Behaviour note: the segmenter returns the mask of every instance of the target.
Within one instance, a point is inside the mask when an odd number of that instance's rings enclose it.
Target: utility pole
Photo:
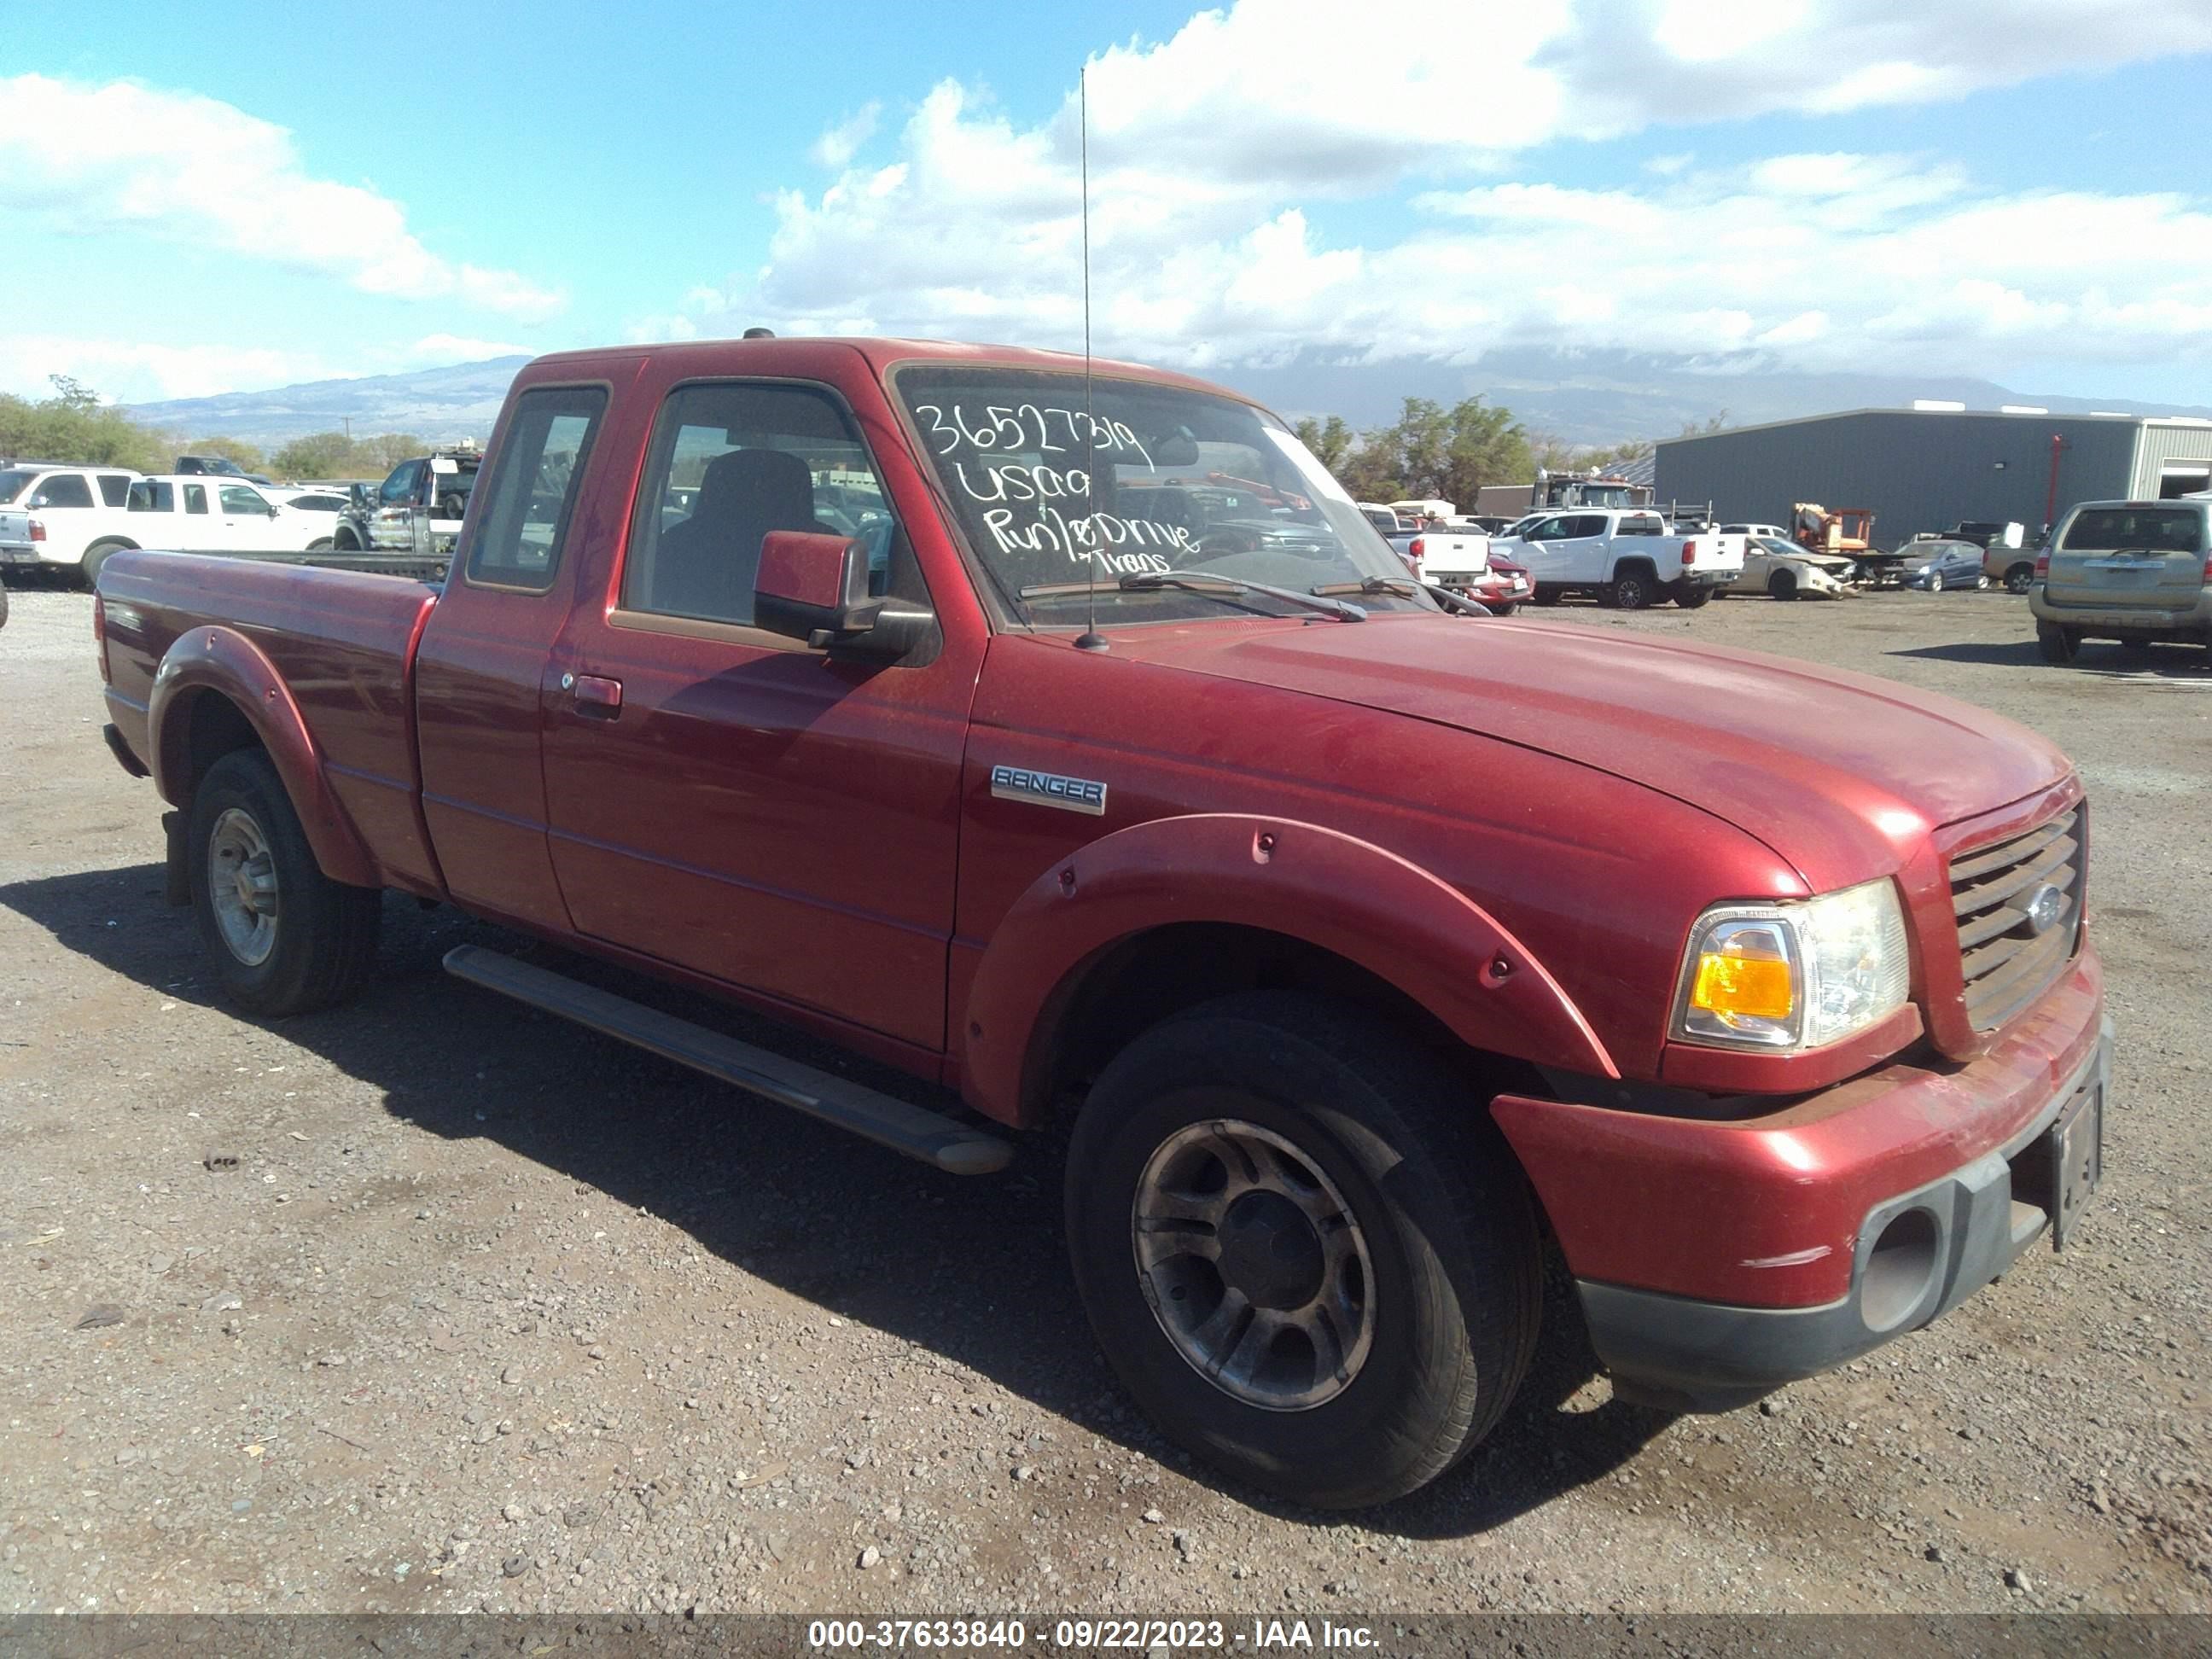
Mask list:
[[[342,416],[342,422],[347,441],[351,442],[350,424],[350,417]]]

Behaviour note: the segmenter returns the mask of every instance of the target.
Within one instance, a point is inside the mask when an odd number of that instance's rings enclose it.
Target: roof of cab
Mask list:
[[[1035,369],[1059,374],[1081,374],[1086,362],[1082,354],[1011,346],[902,337],[794,336],[742,339],[715,339],[589,348],[549,354],[534,360],[524,374],[544,365],[570,367],[645,357],[672,357],[699,374],[774,371],[798,356],[830,347],[853,350],[879,374],[894,365],[919,360]],[[1245,402],[1254,401],[1244,393],[1178,372],[1115,359],[1095,357],[1089,361],[1093,375],[1112,378],[1139,378]]]

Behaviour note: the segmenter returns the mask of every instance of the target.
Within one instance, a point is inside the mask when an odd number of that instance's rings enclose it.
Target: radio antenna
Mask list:
[[[1089,507],[1085,520],[1088,580],[1086,629],[1073,643],[1079,651],[1101,652],[1109,649],[1109,641],[1096,629],[1097,592],[1101,568],[1098,550],[1096,428],[1092,404],[1092,373],[1088,209],[1087,122],[1087,64],[1079,70],[1079,114],[1080,172],[1085,414],[1085,492]]]

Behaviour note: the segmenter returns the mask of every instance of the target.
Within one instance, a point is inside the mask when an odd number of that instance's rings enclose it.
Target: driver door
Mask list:
[[[1555,514],[1528,529],[1523,538],[1531,580],[1540,583],[1561,583],[1573,580],[1566,558],[1571,518]]]
[[[225,546],[243,550],[276,550],[281,546],[270,502],[252,486],[227,483],[216,485],[215,489]]]
[[[544,689],[543,751],[551,856],[574,923],[580,932],[726,985],[815,1012],[932,1054],[942,1052],[948,952],[953,926],[962,761],[981,641],[895,663],[843,661],[752,624],[753,583],[764,535],[777,529],[854,533],[866,546],[882,591],[929,604],[903,529],[850,410],[829,386],[737,379],[674,384],[681,365],[653,363],[637,390],[658,404],[643,477],[621,546],[600,549],[559,643]]]

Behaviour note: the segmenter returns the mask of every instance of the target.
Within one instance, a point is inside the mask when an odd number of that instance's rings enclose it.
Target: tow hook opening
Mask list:
[[[1901,1211],[1884,1225],[1869,1255],[1863,1273],[1860,1299],[1862,1318],[1871,1331],[1888,1331],[1897,1328],[1921,1304],[1934,1282],[1941,1258],[1942,1228],[1933,1212],[1922,1206]]]

